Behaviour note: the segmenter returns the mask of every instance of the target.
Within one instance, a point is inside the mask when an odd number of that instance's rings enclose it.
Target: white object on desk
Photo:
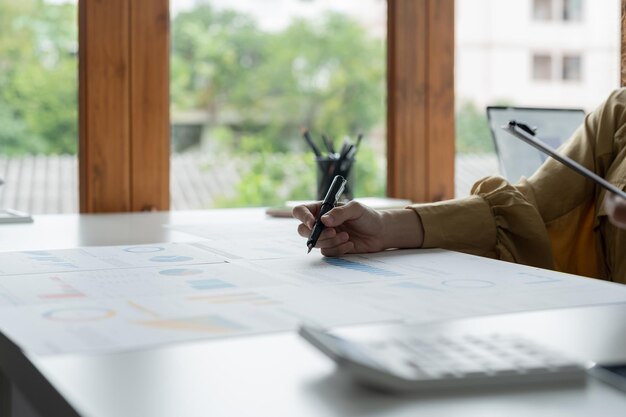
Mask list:
[[[359,202],[374,209],[382,210],[391,209],[402,209],[412,204],[412,200],[384,197],[358,197],[351,200],[354,201]],[[270,207],[266,209],[266,214],[273,217],[291,217],[293,207],[304,204],[314,203],[317,201],[309,200],[300,200],[298,201],[288,201],[284,207]]]
[[[25,212],[15,210],[11,209],[0,209],[0,224],[15,223],[29,223],[34,221],[31,215]]]
[[[408,328],[406,334],[392,339],[386,338],[365,343],[350,340],[304,324],[299,331],[300,335],[352,375],[356,380],[373,387],[398,392],[441,390],[449,389],[504,386],[508,385],[584,381],[587,369],[594,363],[585,364],[569,358],[561,353],[516,334],[498,334],[478,335],[471,333],[456,335],[444,331],[436,332],[425,335]]]

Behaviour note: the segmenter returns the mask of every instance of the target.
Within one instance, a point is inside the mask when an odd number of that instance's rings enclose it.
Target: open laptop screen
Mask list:
[[[546,155],[523,142],[516,139],[501,129],[502,125],[507,125],[510,120],[516,120],[537,128],[537,135],[548,145],[555,149],[568,139],[582,123],[585,116],[584,109],[543,108],[494,106],[487,106],[487,115],[492,137],[498,157],[500,169],[503,176],[512,183],[517,183],[522,176],[527,177],[531,176],[546,159]]]

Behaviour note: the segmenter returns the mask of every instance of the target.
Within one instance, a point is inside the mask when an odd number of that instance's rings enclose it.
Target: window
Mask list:
[[[552,58],[550,55],[542,54],[534,54],[533,57],[533,71],[532,75],[534,80],[541,81],[548,81],[552,79]]]
[[[581,0],[519,0],[495,1],[456,0],[456,19],[455,26],[456,52],[455,73],[456,141],[455,190],[456,196],[467,196],[474,182],[484,176],[499,173],[498,163],[485,111],[486,106],[552,107],[581,108],[589,112],[596,108],[620,83],[621,0],[608,0],[585,3]],[[585,6],[594,12],[583,15]],[[582,20],[585,24],[568,24]]]
[[[582,0],[563,0],[563,10],[562,17],[564,21],[582,21]]]
[[[581,81],[582,77],[582,58],[578,55],[564,55],[562,62],[562,79],[565,81]]]
[[[0,207],[17,209],[37,214],[46,213],[76,212],[78,208],[77,197],[77,161],[76,157],[78,132],[77,107],[77,57],[78,45],[76,0],[56,1],[0,1],[0,178],[6,182],[0,188]]]
[[[552,6],[553,8],[552,0],[533,0],[533,16],[535,20],[552,20]]]
[[[582,0],[533,0],[533,18],[538,21],[544,21],[559,20],[567,22],[577,21],[581,21],[583,13],[582,8]]]
[[[171,114],[172,128],[171,189],[172,209],[195,209],[218,207],[283,205],[285,200],[315,199],[316,174],[315,160],[299,131],[306,127],[323,150],[321,135],[325,134],[333,140],[337,150],[345,140],[354,141],[359,133],[365,135],[355,161],[353,188],[356,195],[385,195],[385,87],[386,1],[377,0],[336,2],[331,0],[302,1],[296,0],[259,2],[252,0],[232,2],[215,0],[190,2],[171,0]]]

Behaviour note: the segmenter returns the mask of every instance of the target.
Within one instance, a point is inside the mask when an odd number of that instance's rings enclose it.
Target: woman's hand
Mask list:
[[[421,223],[418,216],[413,210],[409,209],[378,211],[357,202],[352,201],[344,205],[335,207],[325,215],[321,219],[325,227],[318,240],[316,245],[324,256],[338,256],[348,253],[368,253],[381,251],[390,248],[399,248],[420,247],[423,240],[423,233]],[[303,237],[308,238],[311,232],[322,203],[314,203],[295,207],[292,212],[293,216],[302,222],[298,227],[298,233]]]
[[[608,192],[604,203],[606,211],[611,222],[616,226],[623,229],[626,229],[626,200],[616,195]]]

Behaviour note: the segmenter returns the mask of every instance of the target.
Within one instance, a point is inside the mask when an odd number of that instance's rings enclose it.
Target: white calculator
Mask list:
[[[352,341],[313,327],[304,325],[300,327],[299,334],[350,373],[357,381],[372,387],[395,392],[453,388],[498,386],[525,383],[568,381],[584,381],[587,371],[594,363],[582,363],[519,335],[511,334],[463,335],[430,334],[425,336],[411,335],[366,343]]]

